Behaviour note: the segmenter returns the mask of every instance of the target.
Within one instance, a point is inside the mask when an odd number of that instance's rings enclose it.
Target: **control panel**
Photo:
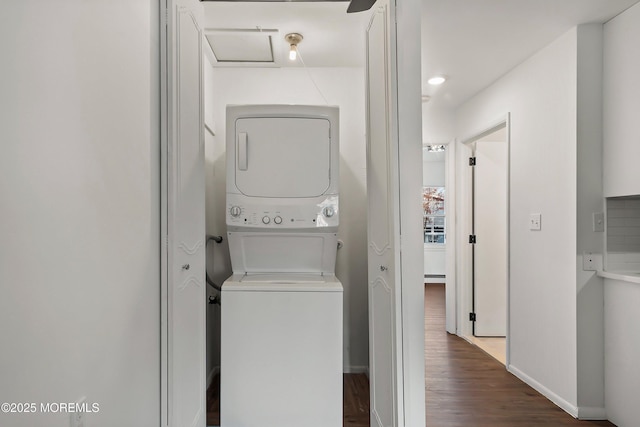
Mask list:
[[[319,204],[295,205],[289,205],[283,204],[276,206],[255,205],[228,201],[227,208],[227,225],[231,226],[274,229],[280,228],[291,229],[307,229],[321,227],[337,227],[339,223],[337,197]]]

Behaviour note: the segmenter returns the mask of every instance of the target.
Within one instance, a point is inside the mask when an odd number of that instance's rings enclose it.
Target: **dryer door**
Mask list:
[[[247,196],[260,197],[297,198],[322,196],[330,186],[331,150],[330,121],[320,118],[277,118],[243,118],[236,121],[235,141],[236,145],[236,171],[235,176],[237,189]]]

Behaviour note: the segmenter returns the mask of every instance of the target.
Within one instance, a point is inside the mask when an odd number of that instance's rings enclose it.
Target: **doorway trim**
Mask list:
[[[448,333],[456,334],[458,326],[457,289],[457,277],[456,256],[458,244],[457,239],[457,226],[456,221],[457,197],[456,184],[457,180],[456,173],[456,161],[457,145],[455,139],[443,144],[446,146],[445,155],[445,190],[446,192],[445,213],[446,220],[445,225],[446,245],[445,252],[445,274],[446,278],[445,291],[445,328]]]
[[[396,12],[396,24],[393,28],[397,33],[396,45],[404,47],[396,52],[395,65],[404,71],[402,80],[395,77],[398,87],[397,101],[399,110],[398,117],[399,160],[403,170],[401,180],[412,185],[400,185],[400,220],[403,230],[401,244],[403,255],[401,274],[400,294],[402,310],[400,319],[402,338],[401,352],[402,365],[400,386],[404,396],[404,406],[398,409],[403,412],[404,420],[403,426],[424,426],[425,418],[424,393],[424,306],[422,298],[417,298],[422,291],[419,286],[415,286],[416,280],[423,276],[422,253],[422,240],[417,232],[421,224],[418,195],[420,188],[422,169],[419,157],[421,147],[420,70],[420,43],[401,43],[407,40],[413,40],[420,29],[419,4],[408,0],[390,0]],[[168,291],[171,278],[168,272],[168,258],[170,230],[168,226],[169,200],[167,195],[168,187],[169,124],[168,115],[168,64],[169,59],[166,47],[170,41],[167,36],[168,10],[177,0],[160,0],[160,63],[161,83],[160,88],[161,148],[161,200],[160,204],[161,218],[160,254],[161,262],[160,323],[161,345],[160,400],[161,426],[172,425],[170,416],[172,393],[167,380],[170,367],[167,358],[171,338],[167,321],[168,311]]]
[[[169,414],[169,387],[168,382],[169,376],[168,369],[169,339],[168,324],[168,291],[169,287],[168,272],[168,253],[169,249],[168,236],[168,213],[169,209],[168,192],[168,175],[169,171],[168,158],[168,143],[169,127],[168,104],[168,81],[169,77],[168,64],[168,12],[169,6],[166,0],[158,0],[159,5],[160,37],[160,60],[159,64],[160,72],[160,112],[160,226],[160,320],[160,422],[162,427],[170,425]]]
[[[507,255],[506,266],[506,345],[505,353],[506,359],[505,366],[508,370],[510,363],[510,233],[510,214],[511,150],[510,113],[508,112],[461,139],[456,143],[456,164],[460,171],[456,173],[457,207],[458,227],[456,258],[456,289],[457,335],[469,341],[472,334],[472,325],[467,314],[472,312],[473,303],[472,298],[472,287],[473,273],[471,265],[472,257],[472,249],[466,238],[471,234],[472,226],[472,203],[471,172],[468,166],[468,160],[472,153],[471,144],[502,128],[506,130],[507,157],[506,210],[506,251]]]

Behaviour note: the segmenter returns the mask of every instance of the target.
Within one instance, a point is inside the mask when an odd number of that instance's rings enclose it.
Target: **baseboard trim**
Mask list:
[[[583,420],[607,420],[606,408],[600,407],[578,407],[578,419]]]
[[[343,373],[350,374],[359,374],[363,373],[369,376],[369,371],[368,366],[344,366],[343,369]]]
[[[512,365],[509,365],[507,370],[524,382],[533,388],[570,415],[575,418],[578,418],[578,408],[567,401],[520,370]]]
[[[207,376],[206,387],[206,389],[209,389],[210,385],[212,384],[214,377],[220,373],[220,368],[218,365],[211,370]]]

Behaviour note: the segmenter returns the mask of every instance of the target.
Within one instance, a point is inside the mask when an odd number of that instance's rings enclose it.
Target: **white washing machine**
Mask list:
[[[342,426],[343,395],[342,330],[342,285],[334,276],[274,275],[233,276],[223,286],[223,322],[221,372],[221,427],[319,427]]]
[[[335,274],[335,265],[339,216],[338,173],[338,107],[281,105],[227,106],[227,226],[233,274],[222,286],[221,399],[221,427],[342,427],[342,338],[343,288]]]

